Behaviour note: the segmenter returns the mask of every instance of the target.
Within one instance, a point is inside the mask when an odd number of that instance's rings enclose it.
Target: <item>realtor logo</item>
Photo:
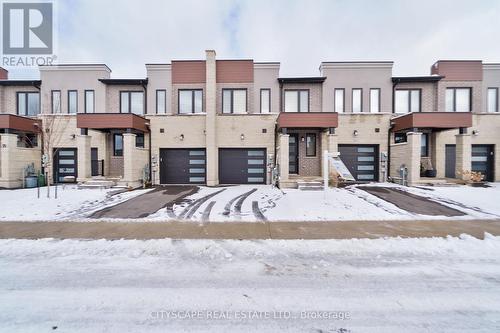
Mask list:
[[[53,50],[53,3],[3,3],[2,11],[3,25],[2,23],[3,33],[3,54],[15,55],[26,54],[35,54],[39,55],[48,54],[52,54]]]

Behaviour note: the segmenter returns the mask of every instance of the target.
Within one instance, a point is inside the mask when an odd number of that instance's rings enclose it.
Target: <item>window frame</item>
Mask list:
[[[145,148],[145,137],[144,133],[136,133],[135,142],[135,147],[138,148]],[[142,138],[142,144],[138,144],[138,138]]]
[[[400,89],[395,89],[394,96],[394,108],[393,113],[398,114],[408,114],[414,112],[422,112],[422,88],[404,88]],[[396,92],[398,92],[399,91],[403,91],[408,93],[408,112],[404,113],[400,112],[397,112],[396,101]],[[419,106],[417,111],[412,111],[412,92],[416,91],[420,94],[419,95],[418,102],[419,100]]]
[[[369,91],[369,99],[370,113],[376,113],[381,113],[381,88],[370,88]],[[378,101],[377,105],[378,109],[377,112],[374,112],[372,109],[372,91],[378,91]]]
[[[222,88],[222,93],[221,91],[222,99],[221,108],[222,106],[221,113],[224,114],[235,114],[234,111],[234,91],[245,91],[245,112],[243,113],[235,113],[238,114],[247,114],[248,112],[248,89],[246,88]],[[230,112],[224,112],[224,92],[229,90],[230,94]]]
[[[167,90],[165,89],[156,89],[155,96],[156,100],[156,104],[155,113],[158,114],[167,114]],[[164,112],[160,113],[159,112],[159,97],[158,93],[163,91],[164,95]]]
[[[341,113],[346,113],[345,112],[345,88],[334,88],[334,101],[333,106],[334,104],[334,112],[340,113],[336,109],[336,100],[337,96],[336,93],[337,91],[341,91],[342,93],[342,109]]]
[[[486,103],[487,109],[487,113],[498,113],[499,111],[499,102],[500,104],[499,95],[499,88],[497,87],[488,87],[487,90],[487,95],[486,93],[487,99]],[[495,109],[492,111],[489,110],[489,92],[490,90],[494,90],[495,92]]]
[[[261,88],[260,91],[260,112],[261,114],[265,114],[272,113],[271,108],[271,88]],[[263,97],[262,95],[263,91],[267,91],[268,93],[268,101],[269,111],[267,112],[262,112],[262,105]]]
[[[351,113],[363,113],[363,88],[352,88],[351,91]],[[354,112],[354,92],[355,90],[359,90],[360,92],[360,111],[358,112]]]
[[[306,157],[316,157],[317,155],[317,137],[316,133],[306,133],[305,137],[306,151]],[[314,137],[314,154],[309,154],[308,149],[308,144],[307,146],[308,138],[309,137]]]
[[[113,156],[116,157],[123,157],[123,144],[124,146],[123,134],[121,133],[114,133],[113,136]],[[122,145],[121,154],[117,154],[116,151],[116,137],[119,136],[121,137],[121,141]]]
[[[309,113],[310,111],[310,89],[284,89],[283,92],[283,101],[284,99],[283,108],[283,112],[292,113]],[[286,103],[286,92],[296,92],[297,94],[297,110],[295,111],[285,111]],[[307,93],[307,111],[301,112],[300,109],[300,100],[301,102],[300,93],[304,91],[308,92]]]
[[[72,89],[67,91],[67,114],[77,114],[78,112],[78,90]],[[75,105],[76,106],[75,111],[74,113],[70,112],[70,95],[71,93],[75,93],[76,94]]]
[[[471,87],[455,87],[450,86],[445,88],[445,112],[472,112],[472,108],[473,104],[472,105],[473,95],[473,88]],[[469,106],[468,111],[457,111],[456,108],[456,104],[457,90],[467,90],[465,89],[469,90]],[[448,90],[453,90],[453,106],[452,111],[447,111],[446,100],[446,95]]]
[[[120,90],[119,93],[119,113],[131,113],[142,116],[145,115],[145,92],[142,90]],[[141,93],[143,101],[142,102],[142,113],[138,114],[132,112],[132,97],[131,99],[132,93]],[[122,112],[122,99],[121,97],[123,93],[127,94],[128,96],[128,111],[126,112]]]
[[[205,105],[204,104],[204,89],[202,88],[188,89],[190,88],[183,88],[181,89],[177,89],[177,114],[179,115],[194,114],[205,114],[204,109]],[[191,93],[191,113],[181,113],[180,110],[180,95],[182,91],[190,91]],[[201,91],[201,112],[195,112],[195,92],[197,91]]]
[[[420,157],[429,157],[429,141],[430,137],[429,133],[421,133],[420,153]],[[425,136],[425,154],[422,154],[422,149],[424,148],[422,145],[422,138],[424,138]]]
[[[87,110],[87,94],[88,92],[92,92],[92,101],[93,111],[90,113],[95,113],[95,90],[91,89],[88,89],[84,90],[84,113],[88,113]]]
[[[61,99],[62,95],[61,90],[51,90],[51,113],[54,114],[62,113],[62,101]],[[59,93],[59,111],[58,113],[54,112],[54,93]]]
[[[16,91],[16,114],[20,116],[31,117],[39,115],[41,111],[41,104],[40,106],[41,100],[41,95],[39,91]],[[34,115],[29,115],[28,112],[29,108],[29,104],[28,102],[29,98],[28,95],[31,94],[38,94],[38,112]],[[25,114],[20,114],[19,111],[19,105],[20,95],[24,95],[25,110]]]

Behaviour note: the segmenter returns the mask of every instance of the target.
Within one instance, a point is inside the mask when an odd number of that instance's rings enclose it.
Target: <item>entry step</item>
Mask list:
[[[319,181],[297,181],[297,185],[299,190],[310,191],[318,191],[323,190],[323,183]]]

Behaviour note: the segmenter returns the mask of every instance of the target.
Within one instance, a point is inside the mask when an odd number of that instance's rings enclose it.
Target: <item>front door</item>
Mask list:
[[[479,172],[484,175],[484,180],[490,182],[494,181],[494,160],[493,145],[472,145],[472,168],[471,166],[472,171]]]
[[[299,150],[298,141],[298,134],[290,134],[289,137],[289,174],[298,174],[298,154]]]
[[[445,177],[448,178],[455,178],[456,176],[456,145],[452,144],[447,144],[445,147]]]
[[[100,174],[99,169],[98,152],[98,148],[91,148],[91,176],[99,176]]]
[[[70,179],[76,182],[77,174],[77,148],[60,148],[55,150],[53,159],[54,161],[54,170],[53,168],[54,178],[55,182],[64,182]]]

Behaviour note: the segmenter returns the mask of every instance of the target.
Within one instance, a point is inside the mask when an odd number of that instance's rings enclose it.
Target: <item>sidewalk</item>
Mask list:
[[[42,238],[127,239],[150,239],[173,238],[200,239],[342,239],[359,238],[404,237],[435,237],[458,236],[463,233],[482,239],[485,232],[495,235],[500,235],[500,220],[422,220],[418,221],[345,221],[323,222],[263,222],[259,223],[243,222],[221,223],[206,223],[202,224],[176,221],[151,223],[123,222],[0,222],[0,238],[20,238],[35,239]]]

